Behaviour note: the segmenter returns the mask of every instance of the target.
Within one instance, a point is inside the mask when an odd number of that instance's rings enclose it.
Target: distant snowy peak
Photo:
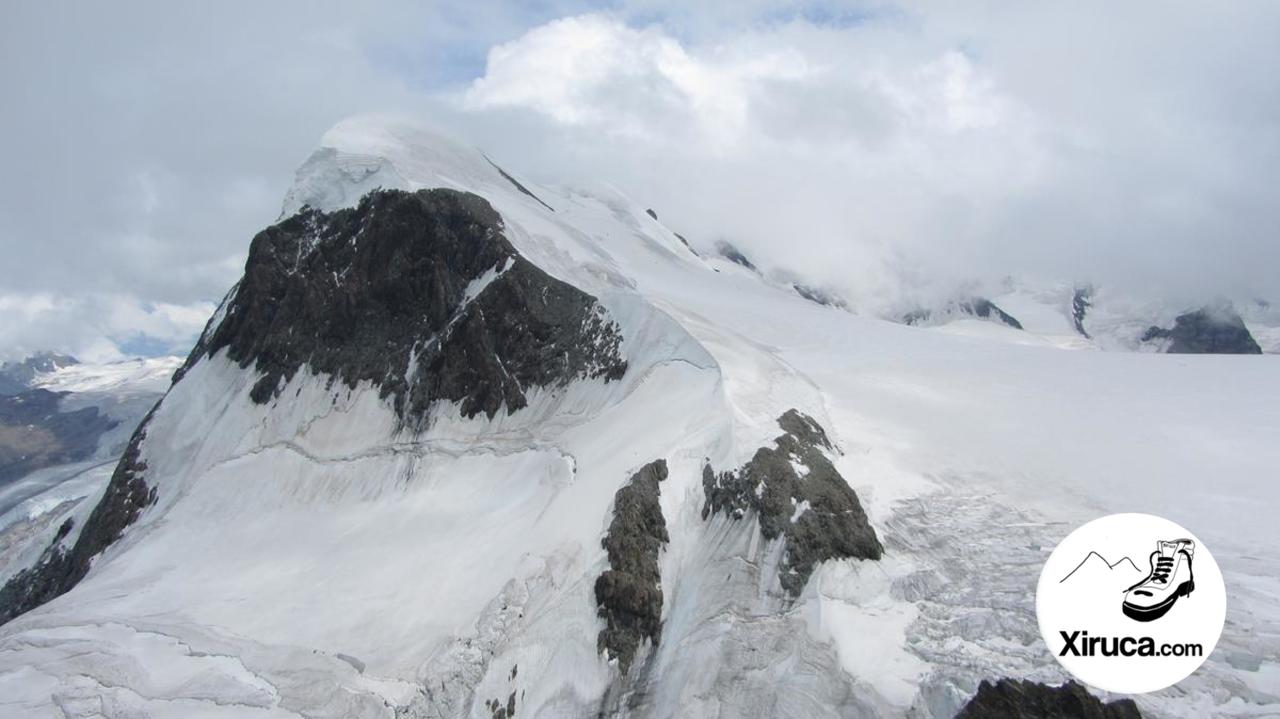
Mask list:
[[[907,324],[935,328],[955,334],[965,334],[1026,344],[1039,344],[1066,349],[1098,349],[1120,351],[1231,354],[1255,354],[1280,350],[1280,313],[1274,312],[1266,302],[1247,303],[1241,310],[1226,300],[1215,300],[1198,309],[1191,310],[1168,301],[1147,299],[1110,287],[1100,287],[1086,283],[1038,282],[1006,278],[1002,286],[967,293],[935,305],[924,305],[888,318]],[[973,319],[1025,332],[1019,333],[980,331]]]
[[[752,261],[747,258],[745,254],[730,242],[722,239],[716,242],[715,248],[718,254],[722,257],[753,272],[758,272],[758,268]]]
[[[902,322],[909,325],[926,326],[944,324],[959,318],[970,317],[992,321],[1017,330],[1025,329],[1018,319],[987,298],[974,296],[950,300],[938,309],[919,308],[903,315]]]
[[[79,363],[62,367],[38,378],[36,385],[51,390],[78,393],[97,392],[161,394],[168,388],[173,374],[182,363],[181,358],[172,356],[138,358],[106,363]]]
[[[757,265],[740,249],[728,240],[720,239],[713,245],[714,253],[707,255],[709,267],[718,272],[731,267],[738,272],[745,271],[757,277],[763,282],[780,290],[792,293],[810,302],[824,306],[846,310],[851,310],[849,304],[835,288],[821,287],[809,282],[793,271],[782,267],[764,268]],[[726,266],[725,261],[732,264]]]
[[[79,361],[71,356],[48,351],[42,351],[16,362],[6,362],[0,365],[0,395],[19,393],[34,385],[40,377],[66,367],[77,365]]]
[[[1230,303],[1220,301],[1178,316],[1172,328],[1152,326],[1141,337],[1143,343],[1157,343],[1165,352],[1177,354],[1262,354],[1262,350],[1242,318]]]

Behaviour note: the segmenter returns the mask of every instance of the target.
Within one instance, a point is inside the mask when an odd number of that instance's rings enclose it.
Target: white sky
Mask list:
[[[481,146],[511,169],[545,181],[609,181],[658,210],[664,221],[699,243],[727,237],[756,257],[842,289],[865,307],[973,279],[1019,274],[1111,284],[1194,304],[1214,294],[1279,298],[1280,81],[1280,5],[1273,2],[984,3],[762,3],[497,3],[468,3],[220,3],[183,11],[164,3],[10,3],[0,14],[0,132],[6,147],[0,206],[0,359],[50,347],[98,358],[139,351],[184,350],[216,301],[237,278],[252,234],[275,220],[293,172],[328,127],[351,113],[395,111],[419,117]]]

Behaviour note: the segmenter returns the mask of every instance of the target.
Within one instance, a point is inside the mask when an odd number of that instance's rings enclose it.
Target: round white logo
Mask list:
[[[1057,546],[1042,569],[1037,591],[1037,614],[1042,635],[1054,657],[1076,678],[1099,689],[1119,693],[1143,693],[1163,689],[1184,679],[1202,665],[1215,646],[1224,627],[1226,600],[1222,574],[1208,549],[1191,533],[1169,520],[1146,514],[1114,514],[1094,520],[1076,529]]]

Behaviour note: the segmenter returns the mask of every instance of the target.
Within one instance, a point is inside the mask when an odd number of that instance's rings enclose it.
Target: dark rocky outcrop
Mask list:
[[[792,286],[798,295],[807,300],[825,306],[837,308],[844,308],[848,305],[841,298],[827,291],[800,283],[792,283]]]
[[[658,216],[656,212],[651,208],[646,209],[646,213],[654,220],[658,220]]]
[[[965,313],[981,318],[995,320],[1010,327],[1020,330],[1024,328],[1019,321],[986,298],[973,298],[968,300],[964,300],[957,303],[958,308]]]
[[[490,712],[491,719],[512,719],[516,714],[516,691],[512,691],[509,695],[505,703],[496,698],[490,699],[485,701],[485,706]]]
[[[1239,315],[1229,304],[1221,303],[1183,314],[1177,317],[1173,328],[1168,329],[1152,326],[1141,336],[1141,341],[1148,342],[1167,339],[1169,343],[1165,351],[1169,353],[1204,354],[1262,354],[1262,350]]]
[[[723,257],[735,263],[752,271],[758,272],[757,267],[739,250],[733,245],[725,240],[721,240],[716,243],[716,251]]]
[[[17,573],[0,589],[0,625],[67,592],[87,574],[93,558],[120,537],[126,528],[138,518],[142,510],[156,501],[156,492],[146,484],[142,475],[147,465],[140,459],[140,449],[153,409],[135,431],[107,486],[104,495],[87,519],[74,544],[69,549],[63,544],[73,528],[70,520],[63,524],[52,542],[35,565]]]
[[[783,538],[786,543],[779,578],[782,586],[793,598],[800,594],[817,564],[828,559],[850,558],[879,560],[884,550],[855,493],[823,452],[834,449],[824,430],[811,418],[792,408],[778,420],[784,433],[776,439],[774,447],[762,447],[739,471],[715,473],[709,465],[704,466],[703,482],[706,499],[702,514],[704,519],[720,513],[740,520],[753,511],[759,522],[762,535],[769,540]]]
[[[533,199],[550,211],[555,212],[554,208],[549,205],[490,159],[486,157],[485,159],[497,170],[502,177],[508,181],[520,192]]]
[[[0,396],[0,486],[41,468],[87,459],[96,452],[100,435],[116,426],[116,422],[92,406],[68,412],[60,411],[59,405],[66,392],[55,392],[43,389],[31,389],[14,395]]]
[[[1085,286],[1075,288],[1072,299],[1072,317],[1074,326],[1077,332],[1086,338],[1090,338],[1090,334],[1086,330],[1084,326],[1084,320],[1088,311],[1092,305],[1092,297],[1093,291],[1092,287]]]
[[[521,257],[503,235],[501,218],[481,196],[438,188],[416,192],[380,191],[368,194],[356,208],[327,213],[308,209],[258,234],[252,242],[244,276],[219,325],[205,336],[187,364],[226,348],[231,359],[261,375],[250,396],[258,403],[268,402],[303,365],[351,386],[368,380],[393,399],[395,408],[405,424],[421,424],[434,401],[457,401],[464,417],[518,410],[527,404],[525,392],[532,387],[561,386],[579,378],[619,379],[627,367],[619,351],[621,333],[592,296],[554,278]],[[491,280],[473,297],[467,297],[468,285],[485,277]]]
[[[957,719],[1141,719],[1141,714],[1132,699],[1126,699],[1105,703],[1091,694],[1081,684],[1071,681],[1058,687],[1022,680],[1002,679],[995,683],[983,680],[976,694],[957,715]]]
[[[598,649],[617,659],[622,675],[626,675],[641,644],[646,639],[656,646],[659,642],[663,599],[658,561],[661,550],[669,540],[665,522],[659,502],[659,484],[669,476],[666,462],[660,459],[644,466],[615,494],[613,519],[602,543],[607,552],[610,567],[598,577],[594,589],[599,614],[607,624],[598,636]]]
[[[1020,330],[1024,328],[1018,320],[987,299],[979,297],[950,301],[941,313],[943,315],[951,315],[962,314],[995,321]],[[904,314],[901,321],[908,325],[921,325],[927,323],[932,318],[934,313],[926,309],[918,309]]]

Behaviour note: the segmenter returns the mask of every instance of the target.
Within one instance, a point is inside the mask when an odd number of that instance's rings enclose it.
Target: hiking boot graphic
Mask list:
[[[1190,595],[1195,588],[1192,566],[1195,544],[1191,539],[1158,540],[1157,550],[1150,555],[1150,573],[1145,579],[1126,590],[1122,608],[1125,615],[1139,622],[1149,622],[1160,618],[1170,610],[1179,597]]]

